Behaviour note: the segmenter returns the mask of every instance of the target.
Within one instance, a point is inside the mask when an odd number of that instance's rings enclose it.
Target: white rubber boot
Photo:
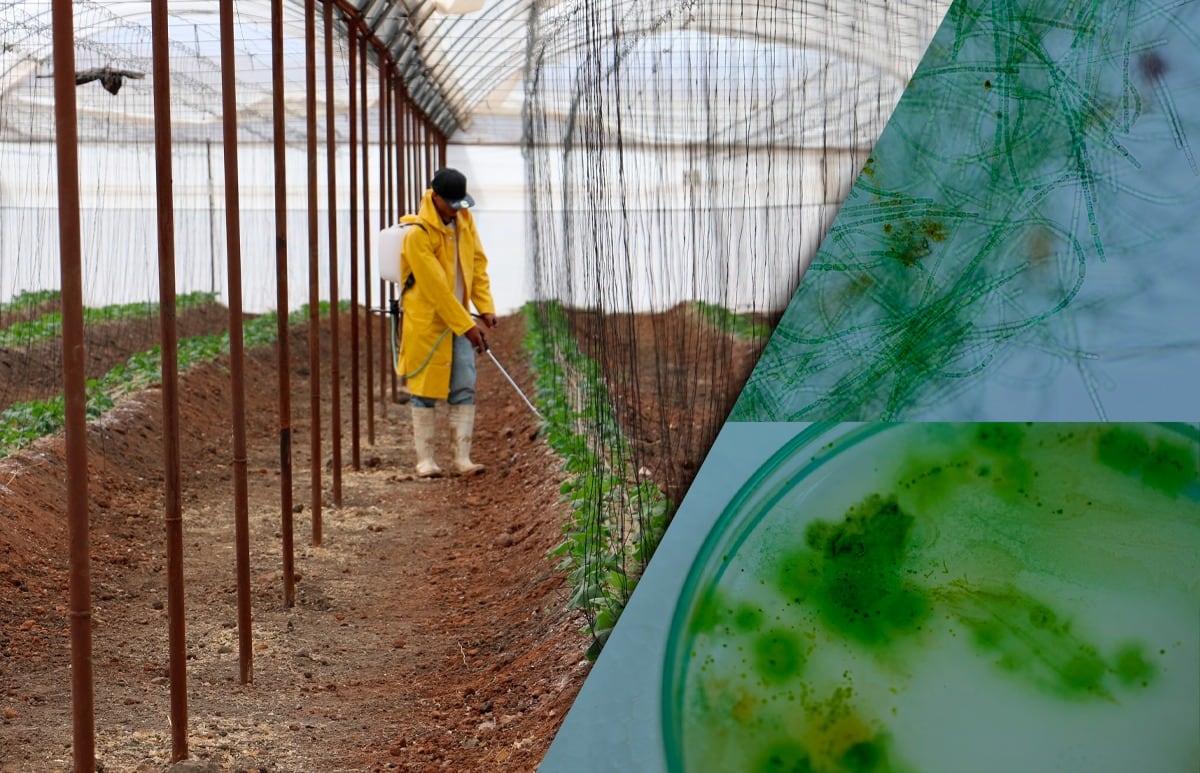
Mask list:
[[[470,458],[475,412],[475,405],[449,405],[450,424],[454,454],[453,466],[456,472],[461,475],[472,475],[485,470],[484,465],[475,463]]]
[[[443,471],[434,460],[435,434],[436,427],[435,422],[436,414],[434,408],[423,408],[411,403],[411,408],[414,444],[417,459],[416,466],[416,473],[418,477],[432,477],[441,475]]]

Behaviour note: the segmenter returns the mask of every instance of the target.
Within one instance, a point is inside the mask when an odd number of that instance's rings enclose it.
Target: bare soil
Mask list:
[[[373,444],[363,402],[356,459],[348,340],[341,340],[341,501],[334,490],[329,375],[330,335],[322,329],[320,545],[314,544],[307,328],[296,328],[290,340],[296,604],[284,603],[278,378],[274,348],[249,351],[246,358],[247,486],[252,622],[247,640],[239,630],[229,362],[218,361],[185,373],[180,396],[189,762],[179,769],[226,771],[535,770],[588,672],[583,616],[567,609],[568,583],[548,552],[560,541],[567,512],[560,501],[561,465],[540,435],[540,423],[486,357],[480,359],[474,458],[488,466],[480,476],[414,480],[408,408],[375,382]],[[163,771],[172,769],[161,391],[152,389],[129,396],[88,429],[94,696],[97,760],[104,771]],[[64,438],[52,437],[0,461],[0,773],[72,770],[72,736]],[[670,445],[654,435],[698,421],[710,442],[749,370],[754,355],[738,349],[732,376],[697,381],[687,406],[647,385],[634,415],[672,417],[630,423],[658,474],[697,467],[707,442],[687,458],[650,458]],[[524,320],[513,315],[488,336],[495,354],[526,391],[533,385],[521,347]],[[657,321],[647,321],[627,344],[652,353]],[[719,419],[694,417],[696,405],[724,405]],[[693,472],[659,481],[676,492],[684,491]],[[13,357],[33,354],[0,352],[0,385]],[[241,642],[250,643],[250,659],[240,660]],[[443,445],[439,458],[448,468],[449,448]],[[38,352],[43,363],[58,352]]]

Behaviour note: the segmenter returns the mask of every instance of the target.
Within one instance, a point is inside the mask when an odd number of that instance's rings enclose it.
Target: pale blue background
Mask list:
[[[806,274],[733,411],[733,419],[775,421],[1194,421],[1200,413],[1200,29],[1200,2],[1126,2],[1070,3],[1042,0],[1005,4],[957,0],[944,21]],[[925,222],[945,230],[910,253],[896,246],[921,242]],[[895,238],[916,227],[915,240]]]

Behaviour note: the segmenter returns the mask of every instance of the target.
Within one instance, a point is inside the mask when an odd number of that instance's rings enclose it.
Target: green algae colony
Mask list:
[[[1184,229],[1194,210],[1196,163],[1187,132],[1195,133],[1196,118],[1181,119],[1160,68],[1168,60],[1195,71],[1196,40],[1193,3],[952,2],[939,29],[805,274],[731,413],[733,421],[885,421],[1004,416],[1089,418],[1192,416],[1190,400],[1175,410],[1142,410],[1099,388],[1101,362],[1119,384],[1114,367],[1132,348],[1115,340],[1127,315],[1149,320],[1170,309],[1141,306],[1142,292],[1121,295],[1111,273],[1128,269],[1149,277],[1142,259],[1151,243],[1160,252],[1157,235]],[[1083,386],[1080,398],[1029,411],[1040,399],[1038,391]],[[1135,207],[1153,199],[1154,228],[1132,241]],[[1193,344],[1155,359],[1162,366],[1188,365],[1195,352]],[[1196,327],[1194,313],[1184,323],[1148,327],[1159,338]],[[1138,394],[1170,395],[1177,378],[1168,377]],[[1189,190],[1187,198],[1169,196],[1175,167]],[[1154,125],[1160,117],[1172,126],[1173,144],[1162,129]],[[1152,352],[1161,342],[1153,337],[1138,345]],[[1187,22],[1172,18],[1176,10],[1190,7]]]
[[[866,643],[879,643],[900,632],[916,628],[928,613],[929,601],[925,594],[906,580],[902,568],[905,557],[907,537],[914,519],[899,508],[894,498],[883,500],[877,495],[872,495],[847,513],[842,522],[835,524],[815,520],[806,530],[804,547],[778,561],[778,574],[773,583],[787,598],[809,598],[819,606],[824,620],[845,635]]]
[[[673,710],[679,748],[667,752],[674,770],[784,770],[820,773],[923,770],[929,749],[904,743],[919,711],[903,698],[931,657],[966,665],[974,679],[994,680],[1035,712],[1048,709],[1050,718],[1090,711],[1152,711],[1169,657],[1188,659],[1198,643],[1135,625],[1117,626],[1097,606],[1107,593],[1142,595],[1194,611],[1200,602],[1193,557],[1200,548],[1200,443],[1196,429],[1147,425],[1027,424],[924,424],[860,430],[858,440],[817,450],[819,475],[789,475],[782,495],[766,497],[764,506],[721,519],[726,536],[698,559],[689,614],[675,637],[677,685]],[[1200,678],[1193,671],[1170,676],[1187,684]],[[792,465],[812,465],[810,449]]]

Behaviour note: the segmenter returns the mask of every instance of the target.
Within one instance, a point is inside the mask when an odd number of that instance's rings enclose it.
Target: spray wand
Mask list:
[[[483,340],[483,350],[533,413],[544,422],[546,418],[541,414],[512,377],[493,354],[484,337]],[[481,315],[473,314],[472,316],[478,319],[482,319]]]

